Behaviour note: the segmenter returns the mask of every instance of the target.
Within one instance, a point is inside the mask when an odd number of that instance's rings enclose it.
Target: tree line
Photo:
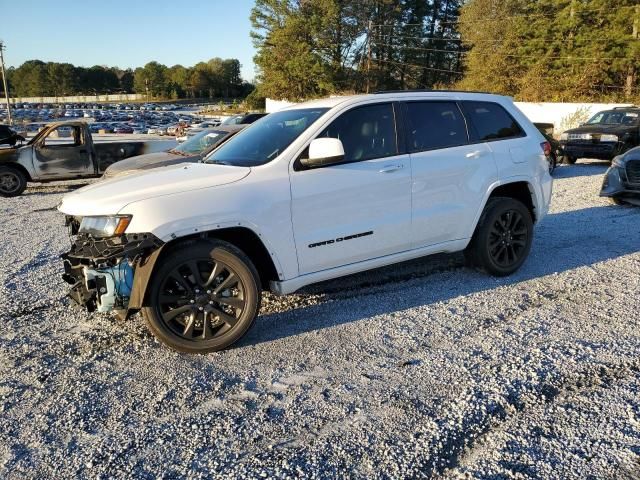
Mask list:
[[[7,75],[10,94],[15,97],[59,96],[72,95],[91,95],[115,93],[138,93],[147,95],[151,98],[170,98],[174,99],[191,98],[243,97],[253,90],[253,86],[242,80],[240,72],[241,65],[237,59],[212,58],[206,62],[201,62],[191,67],[176,65],[169,67],[153,61],[135,69],[121,69],[117,67],[93,66],[88,68],[75,66],[69,63],[45,62],[38,60],[29,60],[16,68],[12,67],[7,70]]]
[[[539,0],[535,1],[515,0],[471,0],[462,8],[458,28],[466,50],[463,64],[466,75],[457,85],[462,88],[494,91],[514,96],[523,101],[618,101],[631,102],[640,98],[640,86],[638,80],[638,68],[640,64],[640,41],[637,36],[640,25],[640,7],[637,0]]]
[[[262,95],[297,100],[336,93],[415,88],[453,88],[494,92],[530,101],[631,101],[640,97],[637,71],[640,66],[640,7],[636,0],[315,0],[257,0],[251,15],[253,41],[257,50],[258,90]]]

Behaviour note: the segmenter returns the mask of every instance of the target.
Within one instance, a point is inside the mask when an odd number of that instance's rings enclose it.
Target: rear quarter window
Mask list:
[[[525,136],[525,132],[516,121],[501,105],[491,102],[476,102],[466,101],[462,103],[463,110],[470,125],[470,136],[472,141],[493,141],[521,137]]]

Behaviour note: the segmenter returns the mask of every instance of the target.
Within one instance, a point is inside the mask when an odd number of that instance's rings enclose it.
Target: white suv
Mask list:
[[[494,275],[508,275],[520,267],[530,251],[534,225],[548,212],[552,186],[548,165],[550,145],[508,98],[483,93],[441,92],[393,92],[326,99],[300,104],[266,116],[211,153],[202,163],[174,165],[91,185],[66,195],[60,207],[76,240],[65,256],[65,280],[72,284],[70,296],[90,310],[114,311],[122,317],[141,309],[150,330],[164,343],[179,351],[202,352],[223,349],[238,340],[250,327],[259,310],[262,288],[284,295],[309,284],[435,253],[465,250],[471,263]]]

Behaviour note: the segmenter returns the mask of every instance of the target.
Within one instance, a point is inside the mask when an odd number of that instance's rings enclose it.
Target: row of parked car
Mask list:
[[[203,108],[203,104],[188,104],[178,105],[174,104],[134,103],[113,103],[109,104],[73,103],[59,104],[37,103],[12,103],[12,118],[18,122],[34,122],[60,119],[95,118],[103,122],[114,116],[121,116],[125,113],[166,113],[180,111],[197,111]],[[0,124],[8,118],[6,104],[0,103]]]

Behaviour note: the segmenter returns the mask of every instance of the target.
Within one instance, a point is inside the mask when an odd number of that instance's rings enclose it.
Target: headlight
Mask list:
[[[609,134],[603,134],[602,136],[601,134],[600,141],[603,142],[618,142],[618,140],[619,140],[617,135]]]
[[[563,141],[567,141],[568,139],[568,133],[565,132],[560,135],[560,140]]]
[[[88,234],[94,237],[109,237],[123,234],[131,221],[131,216],[88,216],[82,218],[78,232]]]

